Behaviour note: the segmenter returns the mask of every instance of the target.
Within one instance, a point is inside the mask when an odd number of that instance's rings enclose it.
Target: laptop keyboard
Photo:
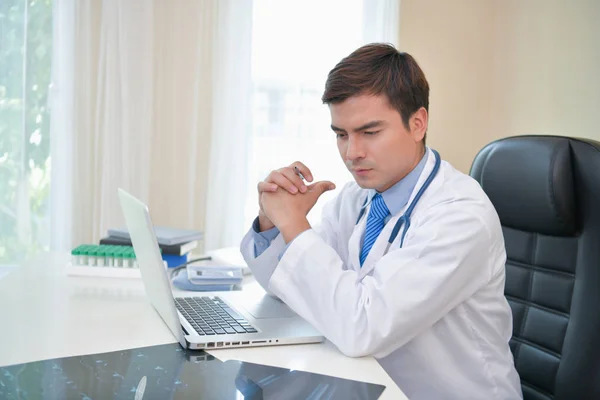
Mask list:
[[[175,303],[178,310],[183,315],[196,331],[201,336],[247,333],[255,333],[258,331],[249,324],[247,320],[228,306],[223,300],[218,297],[201,296],[203,297],[187,297],[175,298]]]

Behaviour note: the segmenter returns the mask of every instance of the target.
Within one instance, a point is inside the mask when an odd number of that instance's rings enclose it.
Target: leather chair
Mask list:
[[[513,337],[510,344],[526,400],[569,400],[600,399],[600,143],[590,140],[551,136],[523,136],[503,139],[490,143],[477,154],[469,174],[479,182],[498,212],[503,230],[507,255],[505,293],[513,312]]]

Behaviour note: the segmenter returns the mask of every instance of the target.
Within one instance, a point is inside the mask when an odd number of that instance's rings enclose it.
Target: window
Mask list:
[[[52,43],[52,0],[1,0],[0,5],[0,266],[17,264],[28,256],[47,248],[49,244],[50,155],[49,131],[50,125],[47,103],[51,71]]]
[[[316,180],[329,180],[336,183],[337,189],[322,196],[308,216],[312,224],[319,220],[323,205],[341,189],[344,183],[352,180],[337,151],[335,134],[331,131],[329,109],[320,102],[328,72],[344,57],[363,44],[363,0],[332,0],[324,2],[316,0],[307,0],[300,2],[273,0],[254,0],[252,50],[252,137],[250,141],[247,196],[245,210],[245,227],[249,226],[258,213],[256,184],[267,176],[271,170],[288,165],[297,160],[306,164],[311,170]]]

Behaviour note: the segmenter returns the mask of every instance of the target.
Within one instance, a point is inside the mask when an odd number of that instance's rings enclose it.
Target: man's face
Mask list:
[[[340,103],[330,105],[332,128],[337,135],[337,143],[340,154],[347,167],[353,175],[358,185],[363,188],[374,189],[380,192],[385,191],[406,176],[419,162],[423,154],[423,147],[422,140],[427,128],[427,111],[423,108],[414,113],[409,122],[410,131],[403,124],[400,113],[391,106],[386,96],[382,95],[360,95],[351,97]]]

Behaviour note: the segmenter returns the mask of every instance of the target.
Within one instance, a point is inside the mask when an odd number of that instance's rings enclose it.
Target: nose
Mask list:
[[[361,159],[365,157],[363,145],[358,135],[349,135],[347,143],[346,156],[346,160],[354,162]]]

